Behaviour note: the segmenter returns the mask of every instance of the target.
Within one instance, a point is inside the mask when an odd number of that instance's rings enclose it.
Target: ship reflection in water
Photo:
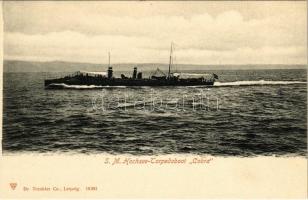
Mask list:
[[[107,73],[103,72],[83,72],[79,71],[72,75],[66,76],[62,78],[45,80],[45,89],[59,89],[70,88],[62,86],[69,85],[81,85],[108,86],[195,86],[199,85],[210,86],[214,85],[215,80],[219,77],[215,74],[193,74],[171,73],[171,68],[173,64],[173,46],[171,43],[169,66],[167,74],[158,68],[157,68],[155,72],[151,74],[149,78],[143,78],[142,73],[137,71],[137,67],[134,67],[133,73],[132,77],[128,77],[123,74],[122,73],[120,78],[114,77],[113,72],[112,66],[110,64],[110,52],[109,55],[109,62],[108,69]]]

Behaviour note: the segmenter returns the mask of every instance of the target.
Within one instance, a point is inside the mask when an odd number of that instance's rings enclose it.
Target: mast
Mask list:
[[[110,68],[110,52],[108,52],[109,60],[108,68],[109,66]]]
[[[112,68],[110,64],[110,52],[108,52],[109,57],[108,70],[108,79],[112,79],[113,75],[113,71]]]
[[[170,78],[170,73],[172,62],[172,58],[173,48],[173,44],[171,41],[170,55],[169,65],[168,74],[168,78]]]

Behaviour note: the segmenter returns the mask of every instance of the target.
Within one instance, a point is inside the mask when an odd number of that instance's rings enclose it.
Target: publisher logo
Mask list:
[[[10,183],[10,186],[12,190],[15,190],[17,186],[17,183]]]

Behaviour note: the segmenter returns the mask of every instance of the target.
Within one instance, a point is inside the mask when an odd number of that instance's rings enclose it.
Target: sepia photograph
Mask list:
[[[35,152],[74,153],[94,154],[99,153],[145,155],[176,154],[204,154],[228,156],[283,155],[305,156],[307,151],[306,133],[307,113],[307,103],[306,64],[307,60],[306,41],[307,30],[305,2],[276,2],[271,12],[263,7],[273,2],[227,2],[230,6],[217,2],[178,2],[173,6],[169,6],[172,2],[130,2],[134,7],[133,11],[126,8],[124,2],[115,9],[110,9],[114,2],[20,2],[9,1],[4,3],[4,66],[3,89],[3,153]]]
[[[307,164],[307,1],[2,1],[3,38],[2,157],[36,155],[72,156],[112,156],[109,160],[104,158],[104,164],[179,164],[183,162],[187,164],[218,162],[221,158],[234,163],[238,159],[249,162],[258,159],[277,159],[276,165],[268,170],[278,169],[280,160],[299,159],[302,167]],[[303,194],[303,190],[297,190],[294,194]],[[230,191],[226,197],[235,197]],[[308,173],[302,173],[304,178]],[[216,197],[214,191],[211,197]]]

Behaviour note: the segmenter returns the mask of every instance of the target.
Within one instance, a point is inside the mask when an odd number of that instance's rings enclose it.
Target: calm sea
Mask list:
[[[69,90],[44,90],[43,82],[45,78],[60,77],[64,73],[4,73],[3,110],[3,153],[67,153],[71,154],[78,153],[91,154],[102,153],[144,155],[179,154],[193,154],[229,156],[283,155],[300,156],[305,156],[307,149],[307,99],[306,70],[287,70],[232,70],[210,71],[219,75],[219,79],[215,86],[210,88],[202,87],[118,87],[88,88],[76,87]],[[203,73],[199,71],[189,73]]]

